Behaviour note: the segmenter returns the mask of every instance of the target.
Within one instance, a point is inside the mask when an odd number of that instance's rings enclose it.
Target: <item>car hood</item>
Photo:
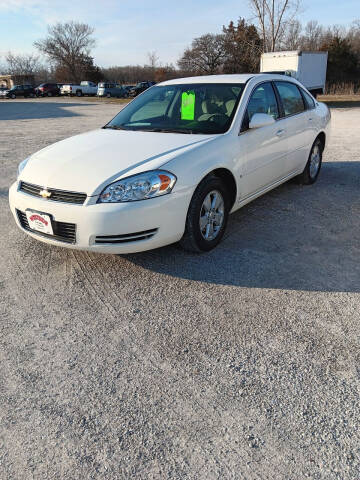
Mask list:
[[[122,177],[158,168],[172,159],[176,156],[210,141],[216,137],[212,135],[201,135],[100,129],[66,139],[51,145],[32,155],[20,176],[19,180],[45,187],[86,193],[90,195],[98,195],[106,185]]]

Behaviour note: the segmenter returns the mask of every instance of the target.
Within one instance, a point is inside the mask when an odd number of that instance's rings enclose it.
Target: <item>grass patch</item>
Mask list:
[[[360,107],[360,95],[350,94],[352,95],[320,95],[316,98],[321,102],[326,103],[329,107],[334,108],[349,108]]]
[[[110,103],[125,104],[129,103],[129,101],[133,99],[131,98],[117,98],[97,97],[90,97],[85,96],[81,97],[76,97],[77,100],[83,100],[87,102],[104,103]]]

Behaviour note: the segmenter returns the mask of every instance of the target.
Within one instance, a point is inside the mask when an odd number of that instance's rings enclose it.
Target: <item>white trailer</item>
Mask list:
[[[287,51],[274,52],[263,53],[261,57],[260,68],[260,72],[265,73],[278,73],[290,76],[297,79],[301,83],[315,96],[318,94],[324,93],[326,80],[327,63],[328,53],[324,52]]]

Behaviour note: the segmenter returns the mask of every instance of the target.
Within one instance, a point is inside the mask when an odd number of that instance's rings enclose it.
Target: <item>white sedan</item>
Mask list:
[[[19,166],[17,180],[11,187],[9,193],[10,206],[17,225],[30,236],[50,244],[98,252],[122,254],[147,250],[178,242],[187,250],[198,252],[209,251],[221,241],[230,214],[249,202],[293,177],[303,184],[314,184],[320,172],[323,152],[329,136],[330,114],[326,105],[317,102],[299,82],[286,76],[265,74],[207,76],[170,80],[152,87],[136,98],[103,128],[69,138],[49,146],[25,159]]]

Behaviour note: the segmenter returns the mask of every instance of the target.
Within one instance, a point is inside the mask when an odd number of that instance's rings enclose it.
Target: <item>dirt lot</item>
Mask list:
[[[17,164],[30,153],[69,135],[101,126],[117,112],[120,106],[68,99],[0,101],[0,343],[0,479],[15,479],[207,479],[360,479],[359,325],[360,317],[360,109],[333,109],[333,133],[319,182],[310,188],[288,183],[232,215],[226,239],[216,251],[200,256],[186,254],[171,246],[152,252],[121,257],[91,254],[47,246],[28,237],[17,229],[7,206],[7,188],[15,178]]]

